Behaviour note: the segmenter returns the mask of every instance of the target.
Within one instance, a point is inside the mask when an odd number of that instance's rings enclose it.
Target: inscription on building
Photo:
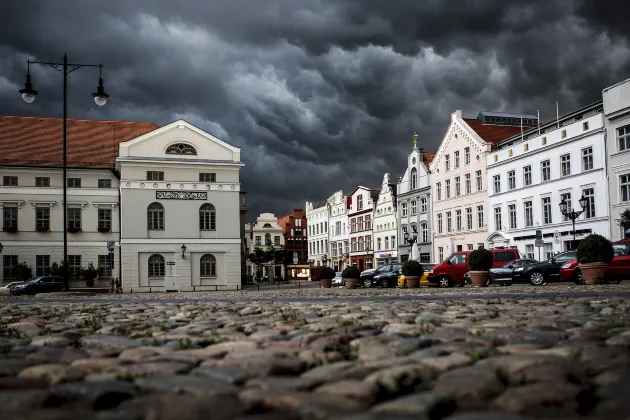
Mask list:
[[[177,191],[156,191],[156,199],[190,200],[207,200],[207,192],[199,192]]]

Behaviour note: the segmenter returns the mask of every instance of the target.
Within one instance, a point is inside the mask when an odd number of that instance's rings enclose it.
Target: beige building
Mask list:
[[[250,230],[253,241],[251,245],[251,253],[257,248],[266,250],[272,247],[277,250],[283,249],[285,245],[285,239],[283,230],[278,222],[278,218],[272,213],[263,213],[257,218],[256,223],[250,225]],[[262,267],[262,276],[268,277],[270,282],[274,279],[284,279],[284,267],[280,264],[274,264],[274,262],[269,262]],[[256,267],[252,267],[251,271],[256,274]],[[251,262],[247,263],[251,266]]]

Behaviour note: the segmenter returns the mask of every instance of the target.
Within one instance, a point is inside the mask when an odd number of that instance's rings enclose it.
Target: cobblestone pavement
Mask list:
[[[624,296],[630,289],[627,283],[615,286],[585,286],[549,285],[545,287],[518,286],[481,289],[353,290],[331,289],[137,295],[72,298],[60,294],[34,298],[2,298],[0,304],[0,418],[15,419],[317,419],[441,419],[462,420],[588,418],[607,420],[630,418],[630,304]]]

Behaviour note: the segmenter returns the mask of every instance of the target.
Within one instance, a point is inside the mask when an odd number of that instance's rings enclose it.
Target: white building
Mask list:
[[[399,260],[403,262],[409,259],[411,252],[411,245],[404,240],[405,232],[412,236],[415,228],[417,235],[417,240],[420,262],[433,262],[432,251],[432,222],[431,187],[429,166],[434,157],[435,153],[429,153],[417,148],[416,139],[414,136],[414,146],[408,154],[408,163],[405,172],[397,186],[398,244]]]
[[[460,110],[451,114],[451,121],[441,144],[430,166],[431,174],[434,234],[433,238],[434,258],[435,262],[441,262],[454,251],[469,250],[485,245],[488,229],[487,214],[488,204],[486,170],[486,155],[490,153],[493,144],[521,132],[520,123],[523,117],[526,128],[536,124],[536,117],[527,115],[481,112],[476,119],[464,119]]]
[[[329,214],[327,202],[318,203],[306,202],[305,208],[308,228],[308,256],[309,262],[316,266],[329,265],[330,261],[330,254],[328,248],[329,239],[328,230]]]
[[[349,205],[347,197],[343,195],[343,191],[339,190],[329,197],[327,201],[329,212],[329,243],[331,260],[331,264],[335,271],[342,271],[345,267],[349,265],[349,238],[348,209]]]
[[[396,208],[396,184],[390,183],[390,174],[386,173],[383,178],[382,185],[374,210],[373,221],[373,230],[374,258],[375,268],[391,262],[398,261],[398,228]]]
[[[253,238],[252,252],[257,248],[265,250],[273,248],[277,250],[284,248],[285,244],[285,239],[282,227],[278,222],[278,218],[273,213],[262,213],[251,227],[251,234]],[[264,265],[262,275],[269,278],[270,282],[273,279],[280,279],[284,278],[284,267],[280,264],[276,264],[272,261]],[[253,270],[255,274],[256,270],[254,266]]]
[[[360,186],[350,195],[350,200],[351,205],[348,214],[350,229],[349,233],[350,247],[350,254],[351,264],[356,267],[361,271],[373,268],[374,250],[372,240],[373,236],[372,227],[372,222],[375,205],[378,199],[379,191]]]
[[[611,237],[612,241],[624,238],[619,222],[620,214],[630,207],[630,79],[603,90],[603,109],[606,121],[606,143],[607,163],[608,193]]]

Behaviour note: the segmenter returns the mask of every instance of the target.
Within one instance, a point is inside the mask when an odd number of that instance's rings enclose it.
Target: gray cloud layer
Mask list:
[[[337,189],[351,190],[358,185],[379,186],[384,171],[396,178],[402,174],[413,131],[419,131],[423,148],[431,152],[438,147],[452,111],[459,108],[471,116],[482,110],[536,113],[540,108],[542,120],[553,119],[557,99],[563,112],[594,101],[601,97],[601,89],[630,76],[629,28],[625,20],[629,6],[621,1],[596,2],[587,0],[529,1],[460,1],[428,0],[414,3],[406,0],[203,0],[48,1],[7,1],[0,16],[0,114],[61,116],[61,75],[39,67],[32,72],[40,97],[33,105],[24,105],[16,92],[24,82],[25,59],[60,60],[65,50],[73,61],[105,64],[105,85],[114,99],[106,107],[95,109],[88,94],[95,90],[98,75],[86,68],[70,76],[70,115],[79,118],[131,119],[165,124],[181,117],[222,138],[242,147],[246,167],[242,175],[252,219],[263,210],[284,214],[308,200],[320,201]]]

